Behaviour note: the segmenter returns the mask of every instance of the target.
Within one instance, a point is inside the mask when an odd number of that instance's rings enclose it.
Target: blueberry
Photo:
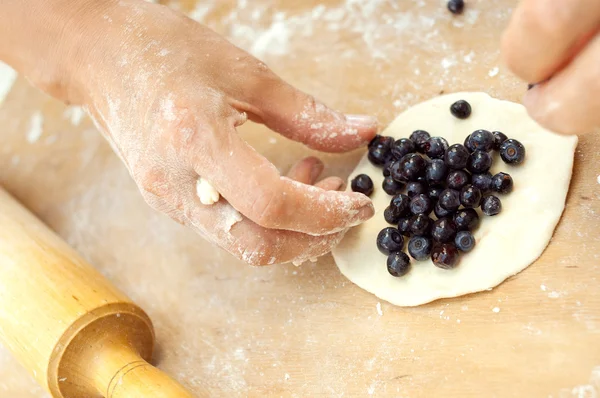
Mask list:
[[[402,234],[406,236],[410,236],[411,235],[411,231],[410,227],[411,225],[410,221],[410,217],[404,217],[399,220],[398,225],[398,229]]]
[[[459,208],[460,204],[460,193],[456,190],[450,189],[446,189],[440,194],[439,203],[440,207],[446,210],[453,212]]]
[[[401,194],[397,194],[392,198],[390,202],[390,206],[396,209],[397,214],[401,217],[406,217],[410,215],[410,199],[407,195]]]
[[[413,236],[409,241],[407,246],[409,254],[417,261],[421,261],[425,260],[429,258],[432,250],[433,245],[431,240],[427,237],[421,236]]]
[[[378,134],[369,142],[368,147],[369,149],[377,145],[381,142],[384,137]]]
[[[429,158],[434,159],[443,159],[445,153],[448,148],[448,144],[447,140],[441,137],[431,137],[423,146],[426,154]]]
[[[399,161],[394,161],[390,164],[388,169],[391,177],[395,180],[399,182],[405,183],[409,181],[403,176],[402,171],[402,165],[400,161],[398,160]]]
[[[430,187],[428,193],[429,198],[433,201],[436,202],[439,200],[439,197],[444,188],[440,187],[437,187],[433,186],[435,187]]]
[[[398,213],[397,209],[391,206],[388,206],[384,211],[383,215],[386,222],[393,225],[398,223],[401,218],[401,217]]]
[[[499,198],[493,195],[488,195],[483,198],[481,202],[481,208],[483,213],[489,216],[493,216],[498,214],[501,212],[502,208],[501,202]]]
[[[472,175],[472,185],[476,187],[484,194],[490,191],[491,189],[491,185],[492,175],[488,172],[489,173],[476,174]]]
[[[509,138],[504,134],[503,133],[498,131],[497,131],[492,132],[492,133],[494,137],[494,142],[493,149],[499,151],[500,149],[501,144]]]
[[[373,193],[374,187],[373,183],[371,179],[368,175],[364,174],[360,174],[354,178],[351,182],[351,187],[352,191],[361,193],[367,196],[369,196]]]
[[[398,172],[401,178],[397,178],[394,174],[394,170],[392,168],[392,177],[401,181],[416,181],[420,177],[425,176],[425,172],[427,165],[427,161],[420,155],[415,153],[411,153],[404,156],[398,163]]]
[[[383,169],[383,176],[386,177],[390,176],[391,174],[390,170],[391,164],[395,161],[392,159],[390,159],[384,164]]]
[[[425,175],[426,179],[429,184],[434,185],[442,184],[445,182],[448,172],[448,168],[445,163],[442,159],[434,159],[427,165]]]
[[[509,194],[513,189],[513,181],[510,175],[506,173],[500,172],[492,177],[491,183],[491,187],[493,191],[503,194]]]
[[[416,147],[413,141],[409,139],[405,138],[400,139],[395,141],[391,148],[391,152],[393,156],[396,160],[399,160],[406,155],[410,153],[414,153],[416,151]]]
[[[468,231],[462,231],[457,233],[454,242],[457,249],[463,252],[470,252],[474,248],[475,244],[475,239],[472,234]]]
[[[474,152],[475,150],[476,149],[472,147],[470,141],[471,135],[468,135],[465,139],[463,144],[468,151],[470,152]]]
[[[391,146],[395,140],[391,137],[381,137],[381,136],[371,141],[368,151],[368,158],[371,163],[376,166],[380,167],[386,164],[392,157],[391,150]]]
[[[525,148],[519,141],[512,139],[508,139],[501,144],[500,149],[500,155],[503,161],[508,164],[520,164],[524,161],[526,153]]]
[[[396,277],[400,277],[405,275],[409,272],[410,268],[410,258],[404,253],[399,251],[390,254],[387,259],[387,267],[388,271],[392,276]]]
[[[410,140],[412,140],[415,144],[416,150],[419,152],[424,153],[424,144],[429,140],[430,136],[430,135],[427,131],[419,130],[415,130],[410,136]]]
[[[431,218],[424,214],[417,214],[412,217],[410,221],[410,225],[411,233],[414,235],[424,236],[429,235],[431,227],[433,222]]]
[[[387,227],[380,231],[377,237],[377,246],[380,252],[384,254],[388,255],[393,252],[401,251],[404,243],[404,239],[401,233],[395,228]]]
[[[471,114],[472,109],[470,105],[467,101],[463,100],[459,100],[457,101],[451,105],[450,110],[452,114],[456,117],[460,119],[464,119],[468,118]],[[450,3],[449,1],[448,6],[450,9]]]
[[[404,188],[405,187],[403,183],[394,180],[391,176],[386,176],[388,177],[385,177],[382,183],[382,189],[389,195],[395,195],[401,192]]]
[[[438,267],[444,269],[450,269],[455,268],[458,264],[460,257],[459,251],[457,249],[453,244],[448,243],[444,244],[435,245],[432,251],[431,257],[434,264]]]
[[[440,243],[447,243],[453,241],[454,238],[457,232],[457,228],[453,221],[449,218],[440,218],[434,222],[431,233],[432,238],[436,241]]]
[[[479,227],[480,221],[478,213],[473,209],[462,209],[453,215],[453,219],[458,231],[473,231]]]
[[[464,0],[449,0],[447,4],[447,6],[448,10],[454,14],[460,14],[463,12],[464,8]]]
[[[481,191],[475,186],[469,184],[463,187],[460,193],[460,201],[462,205],[466,208],[475,208],[479,206],[481,201],[482,195]]]
[[[416,195],[422,194],[426,194],[428,191],[428,186],[426,183],[422,182],[409,182],[406,186],[406,190],[407,194],[410,198],[414,197]]]
[[[490,168],[492,164],[492,156],[487,152],[478,150],[474,150],[469,157],[467,165],[467,169],[472,173],[479,174],[487,172]]]
[[[452,170],[448,175],[446,181],[447,187],[455,190],[459,190],[470,182],[471,178],[470,174],[465,171],[461,170]]]
[[[492,150],[494,142],[494,137],[492,133],[486,130],[476,130],[470,135],[469,140],[469,146],[475,150],[479,150],[487,152]]]
[[[410,209],[413,214],[422,214],[429,215],[433,209],[433,203],[429,196],[425,194],[418,194],[413,197],[410,204]]]
[[[469,155],[469,151],[461,144],[455,144],[450,146],[445,155],[445,162],[448,167],[455,169],[462,169],[466,167]]]
[[[434,213],[438,219],[440,218],[452,216],[453,212],[445,209],[441,207],[439,202],[435,204],[434,209]]]

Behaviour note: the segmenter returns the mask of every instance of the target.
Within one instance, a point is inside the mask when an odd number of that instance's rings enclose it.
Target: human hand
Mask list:
[[[328,152],[344,152],[368,143],[376,133],[377,123],[373,117],[345,116],[328,108],[282,81],[261,62],[233,45],[209,29],[162,6],[131,0],[114,3],[95,18],[89,31],[95,34],[72,84],[72,102],[82,102],[128,168],[147,202],[154,208],[164,212],[250,264],[260,265],[307,259],[324,254],[340,241],[345,230],[370,218],[374,211],[371,201],[363,194],[336,192],[344,182],[336,177],[326,179],[313,186],[324,166],[317,159],[309,158],[296,165],[287,177],[281,177],[276,168],[238,136],[236,129],[249,118],[311,148]],[[199,176],[209,181],[225,199],[211,206],[202,205],[196,193],[196,182]],[[236,215],[231,206],[242,214],[242,220],[234,224]]]
[[[526,93],[524,103],[532,117],[545,127],[557,132],[571,134],[600,130],[600,0],[576,0],[566,1],[544,0],[522,0],[514,13],[510,25],[504,34],[502,48],[505,61],[516,75],[528,82],[535,83],[541,82]]]

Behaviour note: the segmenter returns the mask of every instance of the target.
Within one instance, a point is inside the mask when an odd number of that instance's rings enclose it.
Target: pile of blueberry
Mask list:
[[[391,137],[377,136],[369,143],[368,158],[373,165],[383,169],[382,189],[393,198],[383,213],[387,223],[398,226],[385,228],[377,235],[377,248],[388,257],[387,264],[389,274],[400,277],[410,270],[410,258],[403,252],[405,237],[409,237],[407,251],[416,261],[423,261],[430,257],[435,265],[444,269],[456,268],[460,258],[460,252],[466,253],[472,250],[476,243],[472,233],[480,225],[480,217],[476,209],[480,208],[483,215],[494,216],[502,211],[501,201],[496,194],[509,194],[513,188],[513,180],[509,174],[501,172],[495,175],[489,173],[493,159],[491,152],[496,150],[504,162],[511,165],[521,164],[525,158],[525,148],[521,143],[498,131],[476,130],[465,139],[464,144],[450,145],[443,137],[431,137],[427,131],[417,130],[408,138],[395,140]],[[370,196],[374,190],[373,182],[367,174],[355,176],[351,183],[352,190]],[[461,100],[453,103],[449,110],[456,118],[465,119],[471,115],[471,106],[467,101]],[[429,216],[433,211],[435,220]]]

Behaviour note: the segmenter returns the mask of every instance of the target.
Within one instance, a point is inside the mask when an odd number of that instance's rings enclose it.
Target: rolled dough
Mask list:
[[[548,244],[563,211],[572,171],[574,153],[578,139],[574,136],[561,136],[544,129],[528,116],[524,107],[518,104],[494,99],[484,93],[456,93],[429,100],[405,111],[392,122],[383,134],[396,138],[407,137],[416,129],[427,130],[433,136],[444,136],[450,144],[463,143],[466,136],[476,129],[504,132],[508,137],[518,139],[527,149],[526,161],[520,166],[508,166],[495,154],[492,174],[502,171],[509,173],[514,178],[514,191],[508,195],[500,195],[504,211],[495,217],[483,216],[480,227],[474,234],[477,244],[473,252],[463,255],[459,266],[452,270],[444,270],[434,266],[430,260],[419,262],[412,260],[412,268],[406,276],[398,278],[389,275],[386,266],[386,257],[378,251],[375,243],[378,232],[388,225],[383,218],[383,212],[392,198],[380,188],[383,178],[381,170],[371,165],[365,155],[349,178],[362,173],[369,174],[375,185],[375,191],[371,197],[377,214],[370,220],[350,230],[338,247],[333,250],[333,255],[341,272],[354,283],[382,299],[399,306],[415,306],[443,298],[458,296],[493,288],[510,276],[519,273],[539,257]],[[449,110],[450,105],[461,98],[467,100],[472,106],[472,115],[465,121],[452,116]]]

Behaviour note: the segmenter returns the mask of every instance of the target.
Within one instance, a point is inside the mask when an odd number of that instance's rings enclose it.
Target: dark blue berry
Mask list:
[[[399,181],[417,181],[418,178],[425,176],[425,173],[427,165],[427,161],[420,155],[415,153],[411,153],[404,156],[399,162],[399,167],[398,171],[400,175]],[[393,170],[392,170],[392,177],[396,178]]]
[[[471,146],[470,141],[471,135],[468,135],[465,139],[463,144],[468,151],[470,152],[474,152],[475,150],[476,149]]]
[[[491,189],[491,185],[492,175],[488,172],[489,173],[476,174],[472,175],[472,185],[478,188],[482,193],[483,194],[488,193]]]
[[[382,189],[389,195],[395,195],[401,192],[404,188],[404,184],[395,180],[390,176],[386,176],[388,177],[385,177],[382,183]]]
[[[494,142],[493,149],[499,151],[500,149],[501,144],[509,138],[504,134],[503,133],[498,131],[497,131],[492,132],[492,133],[494,137]]]
[[[494,141],[494,137],[492,133],[486,130],[475,130],[469,137],[469,146],[474,150],[478,150],[487,152],[493,149]]]
[[[437,187],[433,186],[435,187],[430,187],[429,190],[428,195],[432,201],[437,202],[441,193],[441,192],[445,189],[441,187]]]
[[[479,174],[487,172],[490,168],[492,164],[492,156],[487,152],[478,150],[474,150],[469,157],[467,165],[467,169],[472,173]]]
[[[391,159],[387,161],[383,167],[383,176],[386,177],[390,176],[391,174],[390,169],[391,165],[394,161],[395,160]]]
[[[386,222],[393,225],[398,223],[401,217],[398,213],[397,209],[391,206],[388,206],[384,211],[383,215]]]
[[[463,145],[459,144],[455,144],[450,146],[445,155],[445,162],[448,167],[455,169],[463,169],[466,167],[469,156],[469,152]]]
[[[460,204],[460,194],[457,190],[451,189],[445,189],[440,195],[438,203],[443,209],[453,212],[459,208]]]
[[[398,229],[402,234],[406,236],[410,236],[411,235],[411,231],[410,227],[411,225],[410,221],[410,217],[404,217],[406,218],[401,218],[398,223]]]
[[[476,187],[470,184],[463,187],[460,193],[460,201],[462,205],[466,208],[474,208],[479,207],[481,201],[482,195],[481,191]]]
[[[416,195],[422,194],[426,194],[428,191],[428,186],[426,183],[422,182],[409,182],[406,186],[406,191],[407,195],[411,198],[415,196]]]
[[[400,160],[406,155],[410,153],[414,153],[416,151],[416,147],[413,141],[409,139],[405,138],[400,139],[395,141],[391,148],[392,154],[396,160]]]
[[[480,219],[478,213],[473,209],[461,209],[454,214],[453,219],[458,231],[473,231],[478,228],[480,223]]]
[[[369,196],[373,193],[374,187],[373,183],[371,179],[368,175],[364,174],[360,174],[354,178],[351,182],[351,187],[352,191],[361,193],[367,196]]]
[[[439,185],[444,183],[446,179],[448,172],[448,168],[445,163],[442,159],[434,159],[427,165],[425,175],[427,182],[431,185]]]
[[[410,199],[407,195],[401,194],[397,194],[392,198],[390,202],[390,206],[396,209],[397,214],[401,217],[406,217],[410,215]]]
[[[394,139],[391,137],[384,137],[380,136],[372,140],[369,146],[368,153],[368,158],[370,162],[374,165],[379,167],[385,165],[388,161],[392,159],[391,148],[392,144],[394,143]]]
[[[502,194],[506,194],[510,193],[513,189],[513,181],[510,175],[506,173],[500,172],[492,177],[491,186],[492,190]]]
[[[452,216],[453,212],[445,209],[441,207],[439,201],[435,204],[434,209],[434,213],[438,219],[440,218]]]
[[[426,131],[420,130],[416,130],[410,135],[410,139],[414,142],[416,149],[419,152],[424,153],[424,144],[429,140],[430,136],[430,134]]]
[[[464,0],[449,0],[447,4],[447,7],[450,12],[454,14],[460,14],[463,12],[464,8]]]
[[[493,216],[498,214],[501,212],[502,208],[501,202],[499,198],[493,195],[488,195],[483,198],[481,202],[481,208],[483,213],[489,216]]]
[[[418,194],[413,197],[411,201],[410,208],[412,213],[416,215],[417,214],[422,214],[429,215],[433,209],[434,204],[427,194]]]
[[[456,117],[460,119],[464,119],[468,118],[471,114],[472,109],[470,105],[467,101],[463,100],[459,100],[457,101],[451,105],[450,110],[452,114]],[[449,1],[448,6],[450,9],[450,3]]]
[[[410,268],[410,258],[404,253],[399,251],[390,254],[387,259],[387,267],[388,271],[392,276],[397,277],[401,277],[405,275],[409,272]]]
[[[452,242],[457,232],[457,228],[453,221],[449,218],[440,218],[434,222],[431,232],[431,236],[436,242],[443,243]]]
[[[503,161],[508,164],[520,164],[524,161],[526,153],[525,148],[519,141],[512,139],[508,139],[501,144],[500,149],[500,155]]]
[[[393,161],[390,165],[388,169],[389,169],[390,176],[395,180],[399,182],[405,183],[409,180],[405,178],[402,173],[402,165],[400,161],[399,160],[397,161]]]
[[[432,250],[433,246],[431,239],[427,237],[421,236],[413,236],[409,241],[407,246],[409,254],[417,261],[423,261],[429,258]]]
[[[432,137],[423,145],[426,155],[431,159],[443,159],[445,153],[448,148],[448,143],[445,138],[439,137]]]
[[[387,227],[380,231],[377,237],[377,246],[380,252],[384,254],[388,255],[393,252],[401,251],[404,243],[404,239],[401,233],[395,228]]]
[[[438,267],[444,269],[450,269],[454,268],[458,265],[460,257],[459,251],[457,249],[452,243],[446,243],[442,244],[435,245],[432,251],[431,258],[432,256],[432,262]]]
[[[417,214],[412,217],[410,221],[410,225],[411,233],[414,235],[424,236],[429,235],[431,227],[433,222],[431,218],[424,214]]]
[[[447,187],[455,190],[459,190],[470,182],[471,178],[470,174],[465,171],[461,170],[452,170],[448,175],[446,181]]]
[[[384,137],[378,134],[369,142],[368,147],[369,149],[379,144],[381,142],[382,138]]]
[[[472,234],[468,231],[462,231],[457,233],[454,242],[457,249],[463,252],[470,252],[474,248],[475,244],[475,239]]]

